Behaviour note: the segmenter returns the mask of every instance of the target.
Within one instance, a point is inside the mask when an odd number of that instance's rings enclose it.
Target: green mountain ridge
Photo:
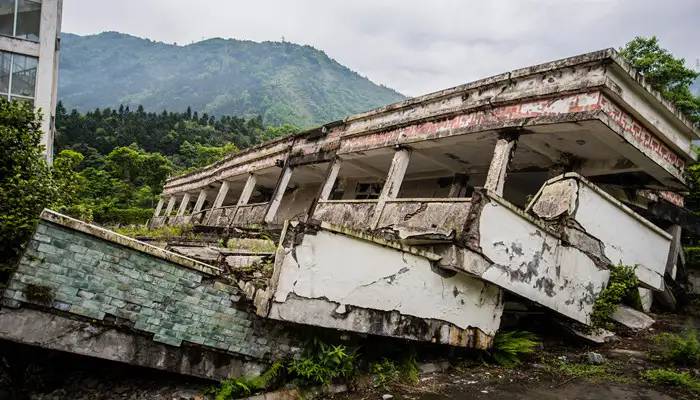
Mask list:
[[[233,115],[245,117],[260,115],[267,124],[289,123],[304,128],[340,119],[346,116],[402,100],[404,96],[389,88],[375,83],[342,65],[315,48],[286,42],[258,42],[230,39],[213,38],[184,46],[163,43],[116,32],[106,32],[94,35],[83,36],[67,33],[62,33],[59,84],[59,98],[66,107],[84,111],[124,104],[132,106],[142,105],[148,111],[184,111],[190,106],[192,110],[213,115]]]

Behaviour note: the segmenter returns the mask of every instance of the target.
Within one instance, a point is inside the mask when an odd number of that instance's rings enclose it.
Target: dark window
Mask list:
[[[13,36],[14,33],[15,15],[16,0],[0,0],[0,35]]]
[[[15,37],[21,38],[34,41],[39,41],[39,31],[41,15],[41,1],[35,0],[18,0],[17,7],[17,13]]]

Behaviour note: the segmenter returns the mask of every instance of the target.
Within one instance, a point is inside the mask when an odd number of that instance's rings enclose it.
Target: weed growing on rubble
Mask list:
[[[692,376],[687,372],[680,372],[669,369],[652,369],[643,372],[641,375],[643,379],[651,383],[659,385],[676,387],[686,389],[695,392],[700,392],[700,380]]]
[[[689,329],[680,334],[668,333],[662,333],[653,338],[657,348],[654,352],[654,357],[660,360],[674,363],[678,365],[691,366],[695,366],[700,365],[700,341],[698,337],[698,332],[694,329]]]
[[[494,338],[493,347],[490,354],[493,359],[499,364],[505,367],[513,367],[522,364],[521,357],[533,353],[539,345],[539,339],[535,334],[524,331],[512,331],[508,332],[498,332]]]
[[[619,265],[612,265],[609,267],[610,273],[610,278],[607,286],[599,295],[595,302],[591,316],[592,327],[601,328],[609,327],[609,321],[611,316],[619,304],[625,299],[636,298],[634,289],[638,286],[639,282],[636,276],[634,267]]]
[[[560,376],[568,378],[576,378],[585,379],[591,381],[601,381],[624,382],[629,381],[622,374],[623,369],[620,365],[608,363],[600,365],[596,365],[585,363],[570,362],[566,360],[557,359],[546,364],[546,370],[550,373],[556,376]]]
[[[289,373],[297,379],[301,386],[320,385],[329,385],[334,379],[341,378],[351,378],[357,371],[355,364],[357,357],[356,351],[348,349],[345,345],[328,345],[315,338],[306,349],[301,358],[290,361],[287,368]]]
[[[219,387],[210,389],[207,393],[214,395],[215,400],[225,400],[234,399],[243,396],[248,396],[256,392],[266,389],[279,377],[284,370],[284,364],[278,361],[272,364],[272,366],[262,374],[256,377],[246,377],[230,378],[222,381]]]
[[[369,371],[372,375],[374,386],[385,390],[391,383],[404,382],[408,384],[414,384],[418,383],[419,373],[420,372],[415,358],[415,354],[411,354],[403,358],[398,362],[384,357],[380,360],[370,363],[369,367]]]

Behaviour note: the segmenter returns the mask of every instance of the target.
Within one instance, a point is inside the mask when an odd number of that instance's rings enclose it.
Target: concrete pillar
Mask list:
[[[249,174],[249,175],[237,203],[237,206],[247,205],[254,190],[257,182],[257,177],[253,174]]]
[[[41,10],[39,54],[39,61],[37,67],[34,107],[43,111],[41,126],[43,132],[41,144],[45,146],[47,160],[50,164],[53,159],[53,146],[55,126],[55,110],[57,97],[59,53],[58,48],[58,37],[61,30],[62,8],[62,0],[42,0]]]
[[[448,196],[450,198],[454,198],[465,197],[466,195],[467,184],[469,179],[469,175],[458,173],[454,175],[454,177],[450,189]]]
[[[157,205],[155,209],[153,217],[158,217],[160,214],[162,210],[164,203],[164,201],[162,197],[159,200]]]
[[[331,165],[320,195],[320,200],[328,200],[332,193],[334,187],[342,164],[342,160],[338,159],[334,160]]]
[[[264,222],[266,223],[270,223],[273,221],[277,211],[280,205],[285,192],[292,175],[292,167],[286,166],[283,170],[280,178],[276,187],[269,205],[265,215]]]
[[[193,214],[197,213],[201,211],[208,195],[208,191],[206,189],[202,189],[199,194],[197,200],[193,209],[192,214]]]
[[[405,173],[409,164],[411,150],[404,148],[399,148],[395,153],[384,185],[378,199],[374,214],[372,218],[371,225],[372,229],[376,229],[387,200],[395,199],[398,195]]]
[[[513,136],[499,138],[496,144],[493,157],[491,161],[484,187],[489,190],[495,192],[499,197],[503,195],[505,179],[507,171],[512,155],[514,151],[517,138]]]
[[[342,200],[351,200],[355,198],[357,185],[358,183],[357,179],[348,178],[343,180],[343,191]]]
[[[217,196],[212,207],[213,209],[222,207],[224,201],[228,192],[230,185],[231,184],[227,181],[222,181],[222,183],[217,195]]]
[[[165,211],[164,216],[170,216],[175,205],[176,199],[173,195],[172,197],[170,197]]]
[[[185,193],[180,204],[177,214],[178,217],[184,216],[190,201],[190,195],[189,193]]]

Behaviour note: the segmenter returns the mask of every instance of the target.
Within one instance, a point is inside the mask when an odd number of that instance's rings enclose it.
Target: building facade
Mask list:
[[[42,112],[42,143],[45,147],[47,159],[51,163],[53,156],[53,142],[55,127],[55,110],[57,99],[57,83],[59,52],[59,41],[62,7],[62,0],[0,0],[0,95],[9,100],[28,101]]]

